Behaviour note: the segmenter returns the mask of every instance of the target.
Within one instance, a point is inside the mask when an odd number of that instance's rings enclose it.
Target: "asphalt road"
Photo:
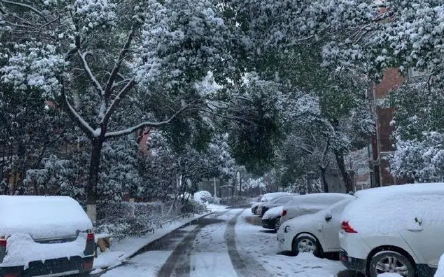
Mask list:
[[[147,276],[168,277],[221,276],[216,273],[225,272],[223,276],[256,277],[264,277],[275,276],[265,269],[259,262],[244,251],[239,251],[236,245],[236,238],[235,227],[239,217],[245,209],[237,208],[222,212],[218,212],[195,221],[190,224],[167,235],[143,249],[140,254],[121,267],[110,271],[111,275],[105,274],[105,277],[112,276],[130,277]],[[243,224],[261,225],[261,219],[256,216],[246,216]],[[364,277],[353,272],[345,271],[339,273],[337,277]]]

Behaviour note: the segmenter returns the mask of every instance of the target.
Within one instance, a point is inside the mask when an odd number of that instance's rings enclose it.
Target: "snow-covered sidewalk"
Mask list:
[[[92,274],[97,274],[120,265],[128,259],[135,255],[140,250],[149,244],[159,239],[173,231],[197,219],[208,215],[216,211],[222,211],[226,209],[226,207],[218,205],[208,204],[207,207],[208,212],[203,214],[197,214],[167,223],[160,229],[156,229],[153,233],[149,233],[143,236],[137,237],[128,237],[121,240],[113,242],[110,249],[98,255],[94,262],[94,269]]]

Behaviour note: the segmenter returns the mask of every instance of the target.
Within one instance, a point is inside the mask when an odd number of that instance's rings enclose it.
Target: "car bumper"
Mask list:
[[[84,257],[76,256],[74,257],[53,259],[44,261],[32,261],[26,269],[22,266],[8,267],[0,267],[0,276],[4,276],[8,274],[18,274],[17,276],[23,277],[34,276],[47,276],[45,277],[74,275],[90,272],[92,269],[94,257]]]
[[[348,253],[344,250],[342,248],[339,254],[341,263],[348,269],[351,270],[360,272],[365,274],[366,272],[366,260],[362,259],[360,259],[348,256]]]
[[[262,227],[266,229],[275,229],[276,220],[275,218],[271,218],[269,219],[262,219]]]
[[[281,231],[278,231],[277,236],[278,244],[280,251],[286,252],[288,251],[292,251],[292,240],[288,234]]]

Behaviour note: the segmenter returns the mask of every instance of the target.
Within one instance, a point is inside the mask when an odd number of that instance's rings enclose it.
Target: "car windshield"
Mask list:
[[[47,276],[135,277],[146,276],[281,276],[304,277],[348,276],[389,277],[444,277],[444,238],[441,195],[444,182],[444,0],[31,0],[0,0],[0,277]],[[338,216],[320,217],[316,212],[356,197]],[[283,226],[292,219],[300,226]]]

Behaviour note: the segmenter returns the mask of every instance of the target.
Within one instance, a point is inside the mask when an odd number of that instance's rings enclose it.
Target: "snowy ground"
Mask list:
[[[124,262],[130,257],[132,256],[145,246],[150,243],[161,238],[167,234],[184,225],[205,215],[204,213],[203,215],[195,215],[171,222],[163,226],[163,228],[155,230],[154,233],[148,233],[147,235],[139,237],[130,237],[117,241],[113,242],[110,250],[103,253],[99,253],[99,255],[94,262],[94,270],[92,274],[100,273],[104,268],[112,268],[118,266]],[[225,207],[217,207],[221,210]],[[136,257],[132,261],[140,258]]]
[[[190,225],[171,233],[149,247],[146,252],[133,258],[123,265],[107,272],[102,276],[106,277],[173,276],[201,277],[260,276],[327,277],[334,276],[345,268],[339,262],[316,258],[310,255],[300,255],[296,257],[278,255],[276,234],[265,230],[257,225],[259,218],[252,216],[248,209],[233,209],[218,212],[201,219]]]
[[[334,276],[340,271],[345,269],[340,262],[317,258],[310,254],[302,254],[295,257],[292,256],[278,255],[279,250],[276,238],[276,234],[259,226],[248,223],[251,219],[251,212],[246,209],[239,217],[235,228],[236,234],[236,244],[240,253],[246,256],[253,257],[266,271],[271,273],[271,276],[315,277],[327,277]]]

